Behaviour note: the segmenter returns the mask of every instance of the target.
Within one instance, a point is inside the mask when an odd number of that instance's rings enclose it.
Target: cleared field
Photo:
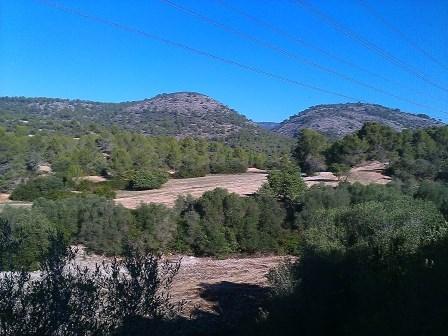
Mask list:
[[[347,182],[353,183],[357,182],[365,185],[373,183],[378,184],[388,184],[392,179],[388,176],[384,175],[384,171],[387,165],[378,161],[370,161],[372,162],[367,162],[352,168],[346,178]],[[331,172],[321,172],[313,176],[305,177],[304,180],[308,187],[321,183],[325,185],[332,186],[337,186],[341,180]]]
[[[218,314],[222,313],[223,305],[228,304],[232,306],[241,304],[246,305],[255,305],[264,298],[268,288],[268,284],[266,276],[270,269],[275,267],[285,260],[290,259],[294,260],[294,257],[280,256],[236,257],[225,259],[217,259],[205,257],[197,257],[181,255],[173,255],[165,257],[171,262],[181,261],[180,269],[174,280],[170,293],[175,301],[185,300],[187,303],[185,309],[187,315],[196,310],[209,313]],[[77,265],[93,270],[96,264],[109,263],[111,259],[103,256],[92,254],[87,254],[85,248],[78,246],[78,251],[75,261]]]
[[[161,189],[144,191],[118,191],[117,194],[116,202],[128,208],[136,208],[142,203],[156,203],[163,204],[167,206],[173,206],[178,196],[185,196],[189,194],[195,197],[199,197],[204,193],[219,187],[226,189],[230,192],[236,193],[243,196],[255,193],[267,180],[267,176],[266,172],[258,170],[251,170],[246,173],[229,175],[225,174],[208,175],[204,177],[181,179],[170,179]]]
[[[182,258],[181,267],[174,281],[172,292],[173,298],[179,300],[184,299],[189,302],[186,307],[187,312],[196,309],[210,312],[221,313],[222,306],[226,301],[230,300],[237,301],[232,303],[248,304],[263,298],[268,288],[268,284],[266,276],[271,268],[272,269],[288,258],[283,256],[273,256],[242,258],[233,258],[220,260],[209,258],[199,258],[186,256]]]
[[[251,169],[246,173],[231,175],[219,174],[196,178],[180,179],[170,179],[161,189],[145,191],[118,191],[117,194],[116,202],[128,208],[136,208],[142,203],[156,203],[163,204],[170,207],[173,206],[178,196],[185,196],[189,194],[195,197],[199,197],[205,192],[220,187],[243,196],[250,195],[256,192],[267,179],[267,173],[261,170]],[[390,182],[391,178],[384,175],[385,164],[377,161],[372,161],[352,168],[348,174],[347,181],[352,183],[357,182],[364,184],[376,183],[379,184],[386,184]],[[331,186],[337,186],[340,181],[337,176],[330,172],[321,172],[314,176],[305,177],[304,180],[308,187],[321,183]]]

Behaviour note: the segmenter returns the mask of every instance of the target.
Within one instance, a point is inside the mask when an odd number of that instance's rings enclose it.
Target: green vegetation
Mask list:
[[[14,272],[0,276],[0,334],[5,336],[28,335],[143,335],[148,329],[157,335],[166,321],[182,311],[182,302],[174,303],[169,294],[173,279],[179,268],[179,263],[170,264],[162,262],[157,255],[143,254],[128,249],[123,260],[114,259],[109,265],[102,265],[94,270],[73,267],[70,272],[65,271],[73,262],[75,253],[72,249],[67,248],[60,237],[56,236],[51,239],[46,259],[42,262],[38,278],[32,280],[27,272]]]
[[[326,167],[342,177],[350,167],[367,160],[376,160],[389,163],[388,173],[397,179],[406,182],[416,182],[424,180],[432,180],[447,181],[448,155],[448,127],[442,127],[414,130],[405,130],[399,133],[389,127],[374,123],[366,123],[358,132],[346,136],[331,143],[322,136],[312,130],[302,130],[299,135],[297,147],[294,153],[298,164],[304,172],[311,174]]]
[[[289,157],[277,156],[270,170],[267,184],[251,197],[241,197],[219,188],[205,193],[200,198],[180,197],[173,208],[155,204],[142,205],[134,210],[126,209],[110,200],[116,187],[138,190],[155,188],[167,181],[165,171],[172,170],[176,177],[198,176],[209,173],[228,173],[244,171],[248,166],[265,164],[270,156],[253,148],[233,147],[220,142],[189,138],[147,137],[114,129],[74,139],[56,134],[28,136],[25,128],[0,132],[2,185],[6,189],[15,187],[12,198],[34,200],[32,209],[14,209],[6,206],[0,216],[0,270],[42,270],[43,277],[30,287],[27,273],[13,273],[0,279],[0,305],[0,328],[8,334],[56,333],[59,327],[108,335],[156,331],[162,319],[172,335],[177,320],[166,319],[179,312],[165,305],[170,294],[155,299],[155,288],[163,288],[164,280],[154,278],[159,259],[141,252],[179,253],[221,257],[237,254],[272,253],[298,255],[297,262],[289,262],[272,271],[269,277],[273,288],[270,296],[256,313],[248,312],[244,323],[234,323],[223,318],[217,324],[217,334],[246,335],[438,335],[446,332],[448,292],[446,288],[448,248],[448,127],[398,132],[388,127],[369,123],[358,132],[333,142],[313,131],[301,131],[293,156],[298,166],[291,162]],[[131,259],[112,266],[112,276],[105,279],[99,269],[96,274],[79,270],[70,275],[61,273],[61,268],[70,258],[64,245],[82,244],[91,251],[111,256],[131,254]],[[366,160],[389,162],[389,171],[395,179],[388,185],[346,184],[343,178],[349,167]],[[305,186],[300,171],[312,173],[325,167],[338,175],[342,181],[338,187]],[[176,328],[175,332],[187,335],[213,334],[206,319],[202,329]],[[107,182],[93,183],[78,178],[88,174],[107,176]],[[53,174],[39,177],[38,167],[41,162],[52,164]],[[130,278],[120,276],[119,267],[127,268]],[[193,325],[194,321],[183,321],[187,327]],[[62,303],[55,298],[70,298]]]
[[[236,173],[245,172],[248,167],[265,168],[269,165],[275,165],[280,154],[288,153],[290,149],[289,144],[265,151],[249,145],[242,140],[237,144],[230,146],[222,142],[202,139],[186,138],[178,140],[170,137],[150,137],[139,134],[122,131],[116,129],[100,131],[75,138],[52,132],[39,132],[33,136],[28,136],[30,130],[22,125],[9,132],[0,127],[0,191],[12,191],[20,184],[21,191],[17,191],[17,199],[34,199],[40,196],[53,198],[57,195],[47,195],[45,189],[51,189],[51,194],[60,191],[76,189],[79,177],[89,175],[101,175],[114,181],[109,184],[113,190],[117,187],[125,188],[130,179],[143,176],[143,172],[154,172],[154,177],[150,178],[153,182],[149,183],[151,188],[157,187],[164,180],[163,175],[155,172],[172,170],[177,178],[203,176],[209,173]],[[41,165],[51,167],[55,177],[45,177],[39,176],[47,173],[40,170]],[[84,184],[82,191],[95,191],[96,188],[89,188]],[[31,191],[30,196],[24,195]]]
[[[254,335],[278,335],[278,325],[282,326],[282,335],[373,335],[379,333],[383,335],[440,335],[444,333],[448,314],[446,302],[448,295],[444,280],[448,274],[446,259],[448,255],[448,224],[432,202],[414,200],[403,195],[395,201],[382,201],[380,197],[374,201],[365,201],[351,205],[326,204],[327,209],[315,210],[308,218],[304,229],[299,262],[283,266],[271,274],[272,284],[276,286],[273,299],[266,308],[267,319],[251,327]],[[396,198],[396,192],[391,188],[380,187],[388,194],[390,199]]]
[[[68,190],[61,178],[51,176],[41,177],[37,177],[22,183],[17,186],[11,194],[10,199],[14,200],[23,201],[33,201],[38,198],[42,197],[50,199],[54,199],[61,198],[67,195]]]
[[[127,187],[130,190],[146,190],[157,189],[161,187],[162,185],[168,181],[168,177],[166,173],[159,171],[137,171],[132,174]]]

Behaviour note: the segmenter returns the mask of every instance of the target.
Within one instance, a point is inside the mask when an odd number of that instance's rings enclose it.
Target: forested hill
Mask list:
[[[378,122],[389,126],[398,131],[408,128],[422,128],[442,125],[442,123],[423,114],[412,114],[403,112],[398,109],[393,109],[374,104],[354,103],[347,103],[345,104],[330,104],[313,106],[289,118],[273,129],[274,132],[284,135],[293,137],[297,135],[299,130],[306,128],[313,129],[332,138],[339,138],[345,135],[358,131],[367,122]]]
[[[42,98],[4,97],[0,98],[0,118],[2,123],[13,127],[15,123],[27,123],[43,130],[58,130],[75,134],[95,125],[106,126],[118,125],[118,127],[150,135],[195,136],[210,138],[223,137],[235,134],[242,130],[250,131],[255,133],[264,132],[260,127],[232,109],[205,95],[191,92],[178,92],[180,93],[160,94],[148,100],[118,103],[104,103],[76,100]]]

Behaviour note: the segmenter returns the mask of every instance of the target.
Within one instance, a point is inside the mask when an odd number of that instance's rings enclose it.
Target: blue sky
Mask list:
[[[383,17],[445,66],[440,66],[414,48],[369,13],[361,4],[361,0],[313,0],[313,5],[362,36],[420,72],[442,89],[432,85],[407,72],[337,31],[292,0],[225,0],[231,5],[288,32],[308,43],[328,51],[340,58],[369,70],[373,75],[351,67],[312,49],[305,48],[292,40],[238,14],[215,0],[171,0],[236,29],[297,56],[292,58],[209,24],[174,8],[162,0],[128,1],[85,1],[63,0],[60,4],[137,29],[294,80],[365,101],[448,120],[448,0],[365,0]],[[0,96],[61,97],[113,102],[145,99],[160,93],[182,91],[193,91],[205,93],[257,121],[280,121],[312,105],[345,102],[349,99],[290,84],[232,66],[122,30],[58,10],[37,0],[5,0],[0,3]],[[298,58],[306,58],[322,66],[386,92],[379,92],[302,63]],[[392,97],[388,93],[426,106],[418,105]]]

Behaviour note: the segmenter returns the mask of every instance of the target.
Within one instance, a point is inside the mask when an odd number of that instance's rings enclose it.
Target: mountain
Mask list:
[[[79,132],[93,124],[108,127],[115,125],[122,128],[152,135],[195,136],[210,138],[229,136],[243,130],[255,132],[263,131],[260,127],[232,109],[205,95],[193,92],[177,92],[179,93],[161,94],[149,99],[138,101],[118,103],[105,103],[76,100],[41,98],[4,97],[0,98],[0,122],[11,126],[20,122],[32,124],[37,128],[50,131],[56,127],[61,131],[74,133]]]
[[[276,122],[256,122],[257,125],[267,130],[271,130],[274,129],[280,125],[280,123]]]
[[[232,109],[205,95],[192,92],[180,92],[158,95],[150,99],[139,101],[116,103],[105,103],[89,101],[47,98],[0,97],[0,126],[10,130],[19,127],[30,135],[37,134],[41,132],[58,132],[75,137],[79,137],[84,134],[99,133],[102,128],[110,129],[112,127],[154,136],[199,137],[211,139],[219,139],[231,146],[237,146],[265,154],[269,157],[277,157],[290,152],[294,142],[291,138],[264,129]]]
[[[335,104],[319,105],[311,107],[295,115],[284,121],[277,126],[272,131],[283,135],[292,137],[296,136],[299,130],[305,128],[313,129],[333,138],[338,138],[356,131],[360,129],[365,122],[376,122],[388,125],[397,130],[409,128],[420,128],[436,126],[440,126],[444,124],[424,114],[416,115],[374,104],[354,103],[346,103],[344,104]]]

